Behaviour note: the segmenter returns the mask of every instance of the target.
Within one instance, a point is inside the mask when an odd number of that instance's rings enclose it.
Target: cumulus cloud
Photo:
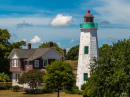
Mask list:
[[[73,39],[68,43],[73,43],[74,41],[74,39]]]
[[[27,42],[27,39],[23,39],[23,41]]]
[[[57,43],[60,48],[60,42],[57,42]]]
[[[33,25],[25,22],[24,20],[23,23],[18,23],[16,26],[17,29],[25,27],[32,27]]]
[[[72,16],[63,16],[62,14],[58,14],[51,22],[50,25],[56,27],[65,27],[70,25],[71,23],[72,25]]]
[[[37,43],[41,42],[41,38],[37,37],[39,36],[34,36],[34,38],[29,42],[32,43]]]
[[[106,26],[110,24],[110,22],[108,21],[103,21],[99,23],[99,26]]]

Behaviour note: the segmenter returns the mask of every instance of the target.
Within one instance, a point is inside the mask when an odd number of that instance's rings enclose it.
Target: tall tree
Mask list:
[[[84,95],[86,95],[92,97],[121,97],[123,95],[130,97],[130,39],[128,40],[124,39],[123,41],[118,41],[117,43],[113,43],[113,46],[103,45],[101,48],[103,51],[101,55],[102,55],[102,58],[98,59],[100,60],[95,60],[95,63],[90,65],[91,69],[91,76],[88,80],[86,90],[85,88]]]
[[[62,48],[61,48],[57,45],[59,44],[53,43],[53,47],[60,53],[62,54]],[[41,48],[49,47],[49,42],[45,42],[47,43],[40,43],[42,44],[38,47]]]
[[[13,49],[14,48],[22,48],[22,46],[26,46],[26,42],[23,41],[12,43],[9,42],[10,37],[11,37],[8,31],[7,30],[7,29],[2,30],[1,28],[0,30],[0,72],[2,73],[3,72],[7,74],[10,74],[9,70],[10,64],[10,59],[9,61],[8,57],[10,53]]]
[[[79,49],[79,45],[77,45],[73,47],[68,51],[66,56],[68,60],[78,60]]]
[[[56,89],[58,90],[58,97],[59,97],[59,91],[61,87],[66,86],[64,87],[68,88],[72,87],[75,81],[74,75],[72,71],[73,71],[73,67],[70,65],[71,64],[65,61],[64,62],[60,60],[57,61],[53,62],[52,62],[50,66],[49,64],[47,68],[46,66],[46,70],[48,74],[47,75],[46,77],[45,75],[45,82],[49,88]]]

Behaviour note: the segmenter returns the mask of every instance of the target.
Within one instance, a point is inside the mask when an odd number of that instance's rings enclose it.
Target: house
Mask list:
[[[53,42],[49,42],[49,47],[45,48],[35,48],[31,49],[31,45],[29,42],[28,47],[27,49],[13,49],[8,58],[10,58],[10,70],[12,73],[12,86],[18,85],[22,88],[28,88],[30,87],[26,84],[21,85],[19,84],[18,83],[18,79],[23,73],[33,69],[38,69],[42,71],[45,71],[45,67],[47,67],[47,65],[56,60],[63,59],[61,60],[65,60],[66,52],[65,48],[64,50],[63,48],[63,55],[58,52],[54,47],[53,49]]]

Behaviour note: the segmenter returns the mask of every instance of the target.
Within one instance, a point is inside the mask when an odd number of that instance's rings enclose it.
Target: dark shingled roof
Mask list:
[[[51,49],[55,49],[52,47],[50,48],[43,48],[29,49],[13,49],[8,58],[10,58],[14,52],[16,52],[19,58],[27,58],[26,61],[30,61],[40,57],[44,55],[46,53]],[[60,53],[59,52],[59,54],[60,54]]]

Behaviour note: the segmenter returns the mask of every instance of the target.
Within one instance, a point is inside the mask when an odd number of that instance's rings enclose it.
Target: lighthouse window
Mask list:
[[[84,48],[84,54],[88,54],[89,50],[89,48],[90,47],[86,46]]]
[[[88,73],[84,73],[84,81],[86,81],[88,77]]]

